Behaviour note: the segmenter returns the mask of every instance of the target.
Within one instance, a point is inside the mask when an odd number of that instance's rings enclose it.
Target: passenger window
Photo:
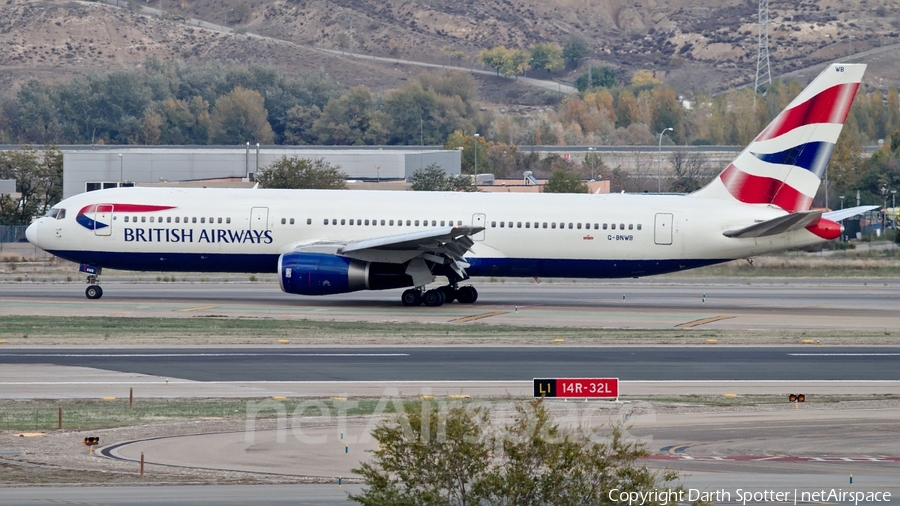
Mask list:
[[[214,218],[212,217],[209,218],[209,223],[212,224],[214,223]]]
[[[205,217],[201,217],[200,219],[200,223],[205,223]]]
[[[582,228],[582,224],[580,223],[577,224],[577,229],[581,230],[580,229]]]
[[[329,223],[329,219],[324,219],[324,225],[328,225]]]
[[[222,218],[220,217],[218,218],[217,219],[217,223],[220,224],[222,223]]]
[[[633,224],[629,224],[628,226],[628,230],[632,230],[633,228]]]
[[[538,222],[534,222],[534,227],[535,229],[539,228],[539,224]]]
[[[345,225],[346,221],[345,223],[345,219],[341,219],[340,222],[341,225]]]
[[[641,224],[637,224],[637,230],[641,230],[642,229],[642,225]]]
[[[513,222],[508,222],[508,226],[509,228],[513,228]]]
[[[599,226],[597,223],[594,223],[594,230],[598,230]]]
[[[175,219],[175,223],[180,223],[180,217],[177,217],[176,215]]]
[[[143,223],[146,222],[146,216],[142,216],[141,218],[141,222]]]
[[[385,224],[385,220],[381,220],[380,223],[381,226],[384,226]],[[391,223],[392,225],[392,220]]]
[[[458,226],[462,226],[463,224],[461,220],[457,222]]]
[[[624,224],[620,224],[619,226],[620,230],[624,230],[625,228]]]
[[[129,222],[129,217],[127,216],[124,217],[124,222],[127,223]]]
[[[414,226],[419,226],[419,220],[415,220],[414,224],[416,225]]]
[[[496,223],[497,222],[493,221],[491,223],[491,228],[496,228]]]
[[[612,223],[614,224],[611,224],[611,228],[612,230],[616,230],[616,224]]]
[[[151,216],[150,219],[150,223],[154,223],[154,218],[156,217]]]
[[[365,221],[365,225],[367,226],[369,225],[369,221],[367,218]]]
[[[192,223],[196,224],[197,223],[197,219],[196,217],[192,217]]]
[[[312,221],[311,218],[308,218],[307,221],[307,225],[311,225]]]
[[[286,219],[284,218],[281,219],[281,223],[282,225],[286,224]]]
[[[530,222],[526,222],[525,224],[525,228],[530,228]]]
[[[389,226],[394,226],[394,220],[389,220]]]
[[[348,224],[352,226],[353,224],[354,226],[354,219],[349,219],[349,220]]]
[[[572,229],[573,228],[573,224],[571,223],[569,223],[568,226],[569,229]]]
[[[443,219],[440,223],[440,226],[443,226],[441,227],[445,226],[445,222]]]
[[[500,224],[500,228],[504,228],[505,226],[505,222],[502,222],[501,220]]]
[[[437,222],[436,220],[432,220],[432,226],[437,226]]]
[[[295,220],[296,219],[292,218],[289,221],[290,226],[295,224]],[[337,223],[335,222],[333,221],[333,223]]]
[[[547,222],[543,222],[542,227],[542,228],[547,229],[548,227],[548,226]]]
[[[605,222],[603,225],[602,223],[602,228],[603,230],[607,230],[608,226]]]
[[[231,223],[231,219],[232,218],[228,217],[226,219],[226,224],[230,224]],[[311,224],[311,219],[310,222]]]
[[[522,228],[522,222],[517,222],[517,228]]]
[[[556,229],[556,224],[554,221],[552,224],[551,222],[551,227],[552,229]]]

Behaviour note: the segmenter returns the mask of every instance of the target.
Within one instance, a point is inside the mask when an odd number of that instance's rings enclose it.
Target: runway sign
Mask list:
[[[619,378],[558,378],[556,379],[534,379],[534,397],[587,398],[594,398],[617,399],[619,395]]]

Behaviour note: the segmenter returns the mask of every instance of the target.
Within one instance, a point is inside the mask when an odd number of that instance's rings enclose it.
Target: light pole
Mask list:
[[[839,197],[841,205],[841,209],[843,210],[844,206],[844,200],[845,196],[844,195],[840,195]]]
[[[473,138],[474,148],[474,167],[473,180],[477,180],[477,162],[478,142],[479,134],[475,133]]]
[[[667,131],[673,131],[672,127],[664,129],[659,135],[658,152],[658,194],[662,193],[661,192],[661,144],[662,138]]]
[[[594,147],[589,147],[588,150],[589,151],[588,155],[590,158],[591,175],[591,179],[592,181],[595,179],[594,174],[595,171],[594,166]]]
[[[118,154],[118,155],[120,162],[120,178],[119,187],[122,187],[124,182],[123,175],[123,154]]]

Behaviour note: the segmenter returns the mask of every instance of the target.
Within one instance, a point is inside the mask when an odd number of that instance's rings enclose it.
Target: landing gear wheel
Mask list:
[[[452,287],[453,286],[443,286],[438,289],[443,292],[445,297],[445,303],[452,303],[457,297],[457,290]]]
[[[437,307],[443,305],[446,299],[444,292],[440,289],[433,289],[425,292],[422,298],[423,302],[426,306],[433,307]]]
[[[465,304],[469,304],[473,303],[477,300],[478,296],[477,290],[471,286],[464,286],[466,287],[459,288],[456,293],[456,299],[461,303]]]
[[[91,285],[86,288],[85,294],[87,298],[93,300],[100,299],[103,294],[102,288],[98,285]]]
[[[419,306],[422,302],[422,295],[420,291],[416,289],[409,289],[405,290],[401,296],[401,301],[403,305],[408,306]]]

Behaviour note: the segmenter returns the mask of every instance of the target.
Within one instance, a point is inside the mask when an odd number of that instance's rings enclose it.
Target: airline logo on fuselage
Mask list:
[[[132,204],[106,203],[92,204],[84,207],[76,214],[76,222],[89,230],[98,230],[108,227],[110,223],[105,223],[99,220],[103,219],[107,220],[111,219],[114,212],[118,214],[139,214],[163,211],[176,208],[173,206],[164,206]]]
[[[124,227],[123,232],[123,238],[125,242],[172,243],[211,243],[242,244],[246,243],[255,244],[271,244],[273,241],[272,230],[241,230],[219,229],[204,229],[198,230],[183,228],[134,228]]]

